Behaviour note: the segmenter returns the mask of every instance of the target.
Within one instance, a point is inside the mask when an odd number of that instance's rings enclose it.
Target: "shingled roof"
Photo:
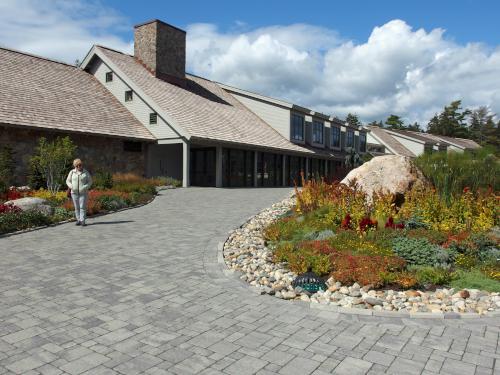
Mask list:
[[[413,157],[417,156],[402,144],[389,134],[386,130],[376,126],[367,126],[371,134],[381,142],[393,152],[398,155]]]
[[[192,75],[186,74],[184,85],[180,86],[155,77],[151,72],[132,56],[97,45],[96,50],[112,63],[134,84],[138,87],[164,111],[193,139],[234,143],[279,150],[312,154],[316,152],[290,142],[213,81]]]
[[[0,123],[81,133],[105,135],[140,140],[155,140],[152,134],[107,90],[97,80],[94,76],[74,66],[40,57],[0,47]]]

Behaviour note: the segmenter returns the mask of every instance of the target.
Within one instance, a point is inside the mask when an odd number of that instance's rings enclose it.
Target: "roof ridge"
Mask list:
[[[47,61],[64,65],[77,69],[79,69],[80,68],[76,66],[59,60],[53,59],[46,57],[30,53],[12,48],[0,45],[0,50],[5,50],[11,52],[16,53],[35,58]]]

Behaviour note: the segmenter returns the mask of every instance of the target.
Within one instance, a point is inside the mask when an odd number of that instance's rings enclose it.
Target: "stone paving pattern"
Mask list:
[[[228,232],[261,209],[285,197],[289,189],[232,189],[191,188],[165,191],[149,205],[89,220],[87,228],[76,227],[71,223],[0,239],[0,374],[195,374],[283,374],[292,375],[316,374],[487,374],[500,373],[500,353],[498,344],[500,320],[496,318],[464,320],[410,319],[353,315],[312,309],[306,304],[257,295],[237,279],[225,276],[218,261],[217,244],[225,239]]]

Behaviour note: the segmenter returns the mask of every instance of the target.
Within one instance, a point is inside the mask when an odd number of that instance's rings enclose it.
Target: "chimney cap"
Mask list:
[[[155,23],[156,22],[167,26],[175,29],[183,33],[186,33],[186,31],[158,19],[151,19],[151,20],[134,25],[134,29],[151,23]]]

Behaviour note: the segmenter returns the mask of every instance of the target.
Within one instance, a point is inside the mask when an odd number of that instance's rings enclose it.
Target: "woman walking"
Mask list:
[[[86,226],[85,219],[86,221],[86,208],[88,192],[92,183],[92,179],[90,173],[83,168],[83,162],[79,159],[75,159],[73,162],[74,169],[69,172],[66,182],[68,187],[71,191],[71,195],[75,210],[76,225]]]

